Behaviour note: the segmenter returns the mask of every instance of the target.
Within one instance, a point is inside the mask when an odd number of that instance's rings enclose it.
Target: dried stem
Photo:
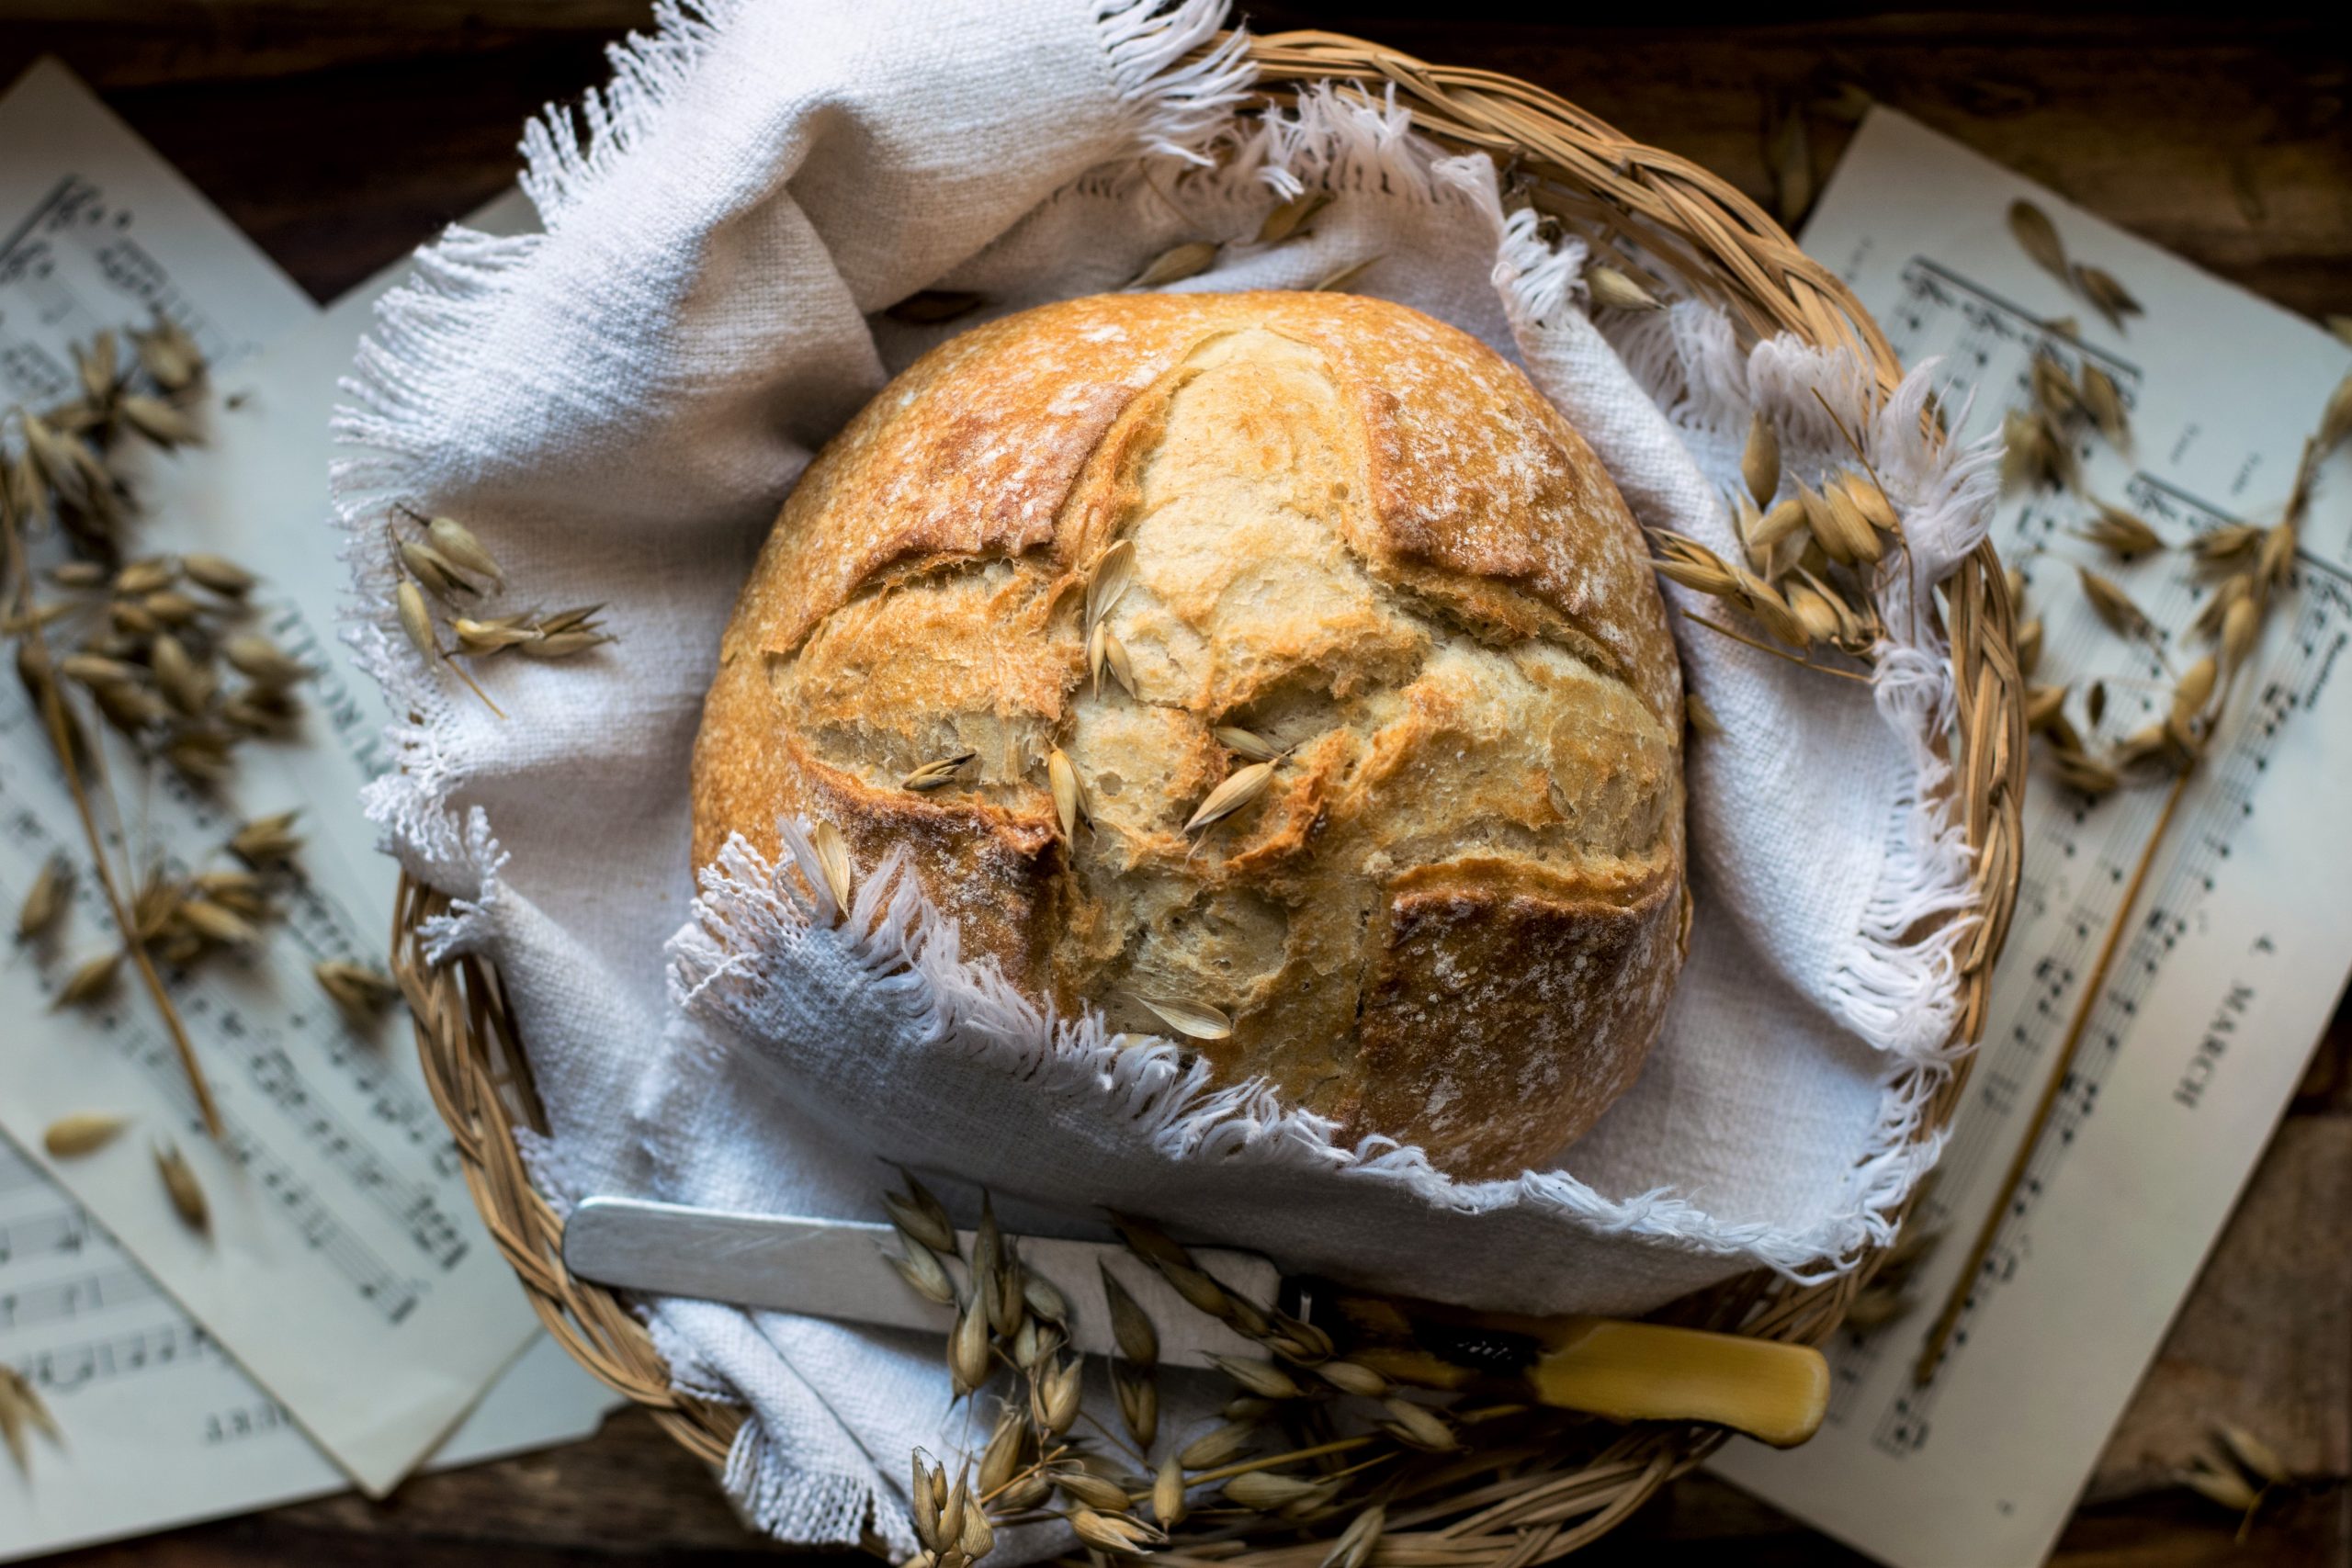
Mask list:
[[[1925,1384],[1941,1361],[1968,1297],[2050,1120],[2098,1000],[2145,881],[2195,773],[2194,759],[2178,773],[2145,842],[2109,927],[2074,1015],[2051,1067],[2041,1096],[1998,1190],[1996,1200],[1979,1229],[1963,1265],[1928,1335],[1914,1370],[1914,1384]]]
[[[180,1059],[207,1134],[217,1141],[223,1131],[218,1109],[180,1014],[141,942],[118,880],[107,859],[104,843],[66,722],[63,695],[58,680],[52,677],[42,685],[42,721],[65,778],[89,850],[93,866],[123,942]],[[51,669],[48,647],[40,618],[31,613],[30,568],[14,513],[6,517],[7,557],[16,563],[18,576],[16,608],[41,669]]]
[[[436,649],[435,652],[441,662],[460,679],[495,716],[503,721],[507,716],[471,675],[448,654]]]
[[[1220,1468],[1188,1474],[1187,1486],[1196,1486],[1218,1483],[1242,1474],[1300,1462],[1323,1456],[1356,1450],[1373,1444],[1376,1440],[1370,1437],[1355,1437],[1335,1440],[1313,1447],[1235,1462]]]
[[[2190,746],[2137,859],[2029,1123],[1965,1260],[1927,1337],[1913,1372],[1915,1385],[1927,1382],[1941,1361],[1969,1295],[2051,1118],[2149,874],[2198,769],[2214,743],[2243,670],[2231,668],[2197,744]],[[2316,465],[2324,454],[2318,434],[2305,439],[2280,527],[2295,527],[2308,508]],[[2152,629],[2144,629],[2143,636],[2162,654]]]
[[[1852,681],[1868,685],[1871,678],[1863,674],[1816,663],[1742,634],[1731,628],[1684,610],[1685,618],[1731,639],[1809,671]]]

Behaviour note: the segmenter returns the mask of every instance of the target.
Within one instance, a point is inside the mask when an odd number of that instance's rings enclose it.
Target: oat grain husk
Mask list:
[[[54,1158],[63,1159],[82,1157],[98,1151],[115,1139],[129,1123],[129,1117],[107,1112],[75,1112],[55,1120],[43,1132],[43,1147]]]
[[[1268,213],[1257,234],[1257,243],[1262,245],[1280,244],[1295,235],[1334,199],[1330,192],[1319,190],[1307,190],[1279,204]]]
[[[1206,271],[1216,259],[1220,247],[1214,243],[1202,241],[1179,244],[1155,257],[1125,286],[1130,288],[1155,288],[1189,278]]]
[[[1149,996],[1139,993],[1130,993],[1134,999],[1182,1036],[1213,1042],[1229,1037],[1232,1032],[1231,1017],[1216,1007],[1184,998]]]
[[[2045,210],[2030,200],[2020,198],[2012,202],[2007,212],[2008,227],[2020,246],[2034,262],[2061,279],[2071,281],[2065,248],[2053,221]]]
[[[901,787],[912,792],[926,793],[943,788],[954,782],[959,773],[978,756],[976,751],[967,750],[948,756],[926,761],[901,779]]]
[[[175,1215],[190,1229],[205,1235],[209,1232],[209,1206],[196,1174],[175,1144],[162,1139],[153,1145],[153,1154],[156,1168]]]
[[[1628,275],[1613,267],[1597,265],[1586,268],[1585,280],[1595,307],[1631,311],[1646,311],[1663,309],[1663,303]]]
[[[69,907],[72,884],[72,864],[61,854],[52,854],[44,863],[18,908],[16,931],[19,941],[30,942],[47,938],[59,927]]]

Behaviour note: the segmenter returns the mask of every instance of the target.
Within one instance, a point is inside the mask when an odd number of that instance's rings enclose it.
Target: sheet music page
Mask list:
[[[213,447],[157,458],[138,482],[150,505],[145,547],[221,549],[266,572],[258,623],[321,671],[300,739],[243,747],[233,784],[209,793],[117,764],[116,792],[131,851],[196,863],[242,819],[300,806],[311,840],[277,924],[250,954],[219,954],[172,984],[228,1130],[215,1145],[196,1119],[187,1081],[145,995],[127,983],[103,1006],[52,1012],[51,998],[69,967],[112,939],[62,780],[16,682],[0,682],[0,906],[13,909],[52,852],[75,863],[77,903],[53,953],[12,945],[0,961],[0,1006],[15,1022],[0,1038],[0,1126],[30,1150],[56,1117],[94,1109],[135,1114],[136,1127],[96,1156],[44,1166],[341,1467],[370,1491],[385,1490],[441,1440],[537,1334],[536,1319],[479,1224],[452,1147],[395,1020],[366,1032],[345,1026],[309,974],[322,957],[380,961],[391,877],[351,798],[376,764],[377,717],[328,634],[343,579],[324,520],[323,464],[300,457],[285,487],[266,493],[230,483],[287,431],[322,457],[331,383],[254,372],[254,348],[317,317],[308,300],[59,67],[44,62],[0,107],[0,397],[40,406],[61,394],[68,343],[105,325],[143,322],[152,304],[177,318],[209,353],[224,400],[209,412]],[[164,1202],[149,1148],[158,1134],[177,1141],[211,1202],[211,1235],[193,1235]]]
[[[2342,889],[2352,883],[2352,820],[2337,806],[2352,759],[2352,694],[2338,665],[2352,627],[2352,461],[2339,454],[2323,471],[2296,571],[2149,877],[2063,1094],[1935,1377],[1914,1388],[1913,1364],[2012,1157],[2165,792],[2143,785],[2094,804],[2060,787],[2037,762],[2027,798],[2021,905],[1996,977],[1983,1047],[1920,1224],[1947,1233],[1915,1284],[1917,1310],[1865,1337],[1842,1331],[1828,1347],[1835,1386],[1827,1424],[1812,1444],[1785,1453],[1740,1441],[1715,1461],[1722,1474],[1900,1568],[2038,1563],[2046,1554],[2299,1080],[2352,967]],[[2103,366],[2131,408],[2130,452],[2083,441],[2084,493],[2128,507],[2155,525],[2169,547],[2136,565],[2117,565],[2075,534],[2091,513],[2084,500],[2049,492],[2009,496],[1994,526],[1998,549],[2027,574],[2029,611],[2046,624],[2041,681],[2107,682],[2109,738],[2163,716],[2175,670],[2204,651],[2187,632],[2210,587],[2177,547],[2222,523],[2278,521],[2306,437],[2352,354],[2321,330],[2136,240],[1883,107],[1864,123],[1805,230],[1805,250],[1845,277],[1908,366],[1935,355],[1973,404],[1967,434],[1997,428],[2005,409],[2030,407],[2030,360],[2037,351]],[[2073,258],[2107,268],[2146,306],[2119,333],[2027,258],[2007,228],[2007,208],[2024,196],[2052,214]],[[2164,658],[2108,632],[2084,604],[2077,563],[2116,579],[2165,631]],[[2048,335],[2041,322],[2076,319],[2082,345]]]
[[[0,1139],[0,1362],[17,1369],[39,1388],[67,1438],[62,1448],[34,1439],[29,1474],[0,1465],[0,1562],[323,1495],[346,1488],[349,1480],[85,1212],[5,1139]],[[437,1470],[590,1436],[616,1400],[543,1333],[491,1389],[428,1462]]]

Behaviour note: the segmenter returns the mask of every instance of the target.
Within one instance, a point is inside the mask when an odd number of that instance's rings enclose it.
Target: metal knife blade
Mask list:
[[[578,1278],[650,1293],[695,1297],[854,1323],[947,1334],[955,1313],[922,1297],[890,1266],[884,1250],[897,1247],[893,1229],[887,1224],[744,1213],[599,1195],[579,1202],[563,1226],[564,1265]],[[1211,1355],[1261,1358],[1263,1350],[1186,1304],[1156,1272],[1117,1245],[1026,1235],[1013,1238],[1021,1261],[1057,1288],[1070,1304],[1072,1345],[1086,1353],[1115,1352],[1100,1269],[1106,1266],[1154,1321],[1162,1362],[1205,1367]],[[1194,1254],[1202,1267],[1228,1287],[1262,1303],[1274,1302],[1281,1280],[1272,1263],[1251,1253],[1204,1248]],[[944,1259],[961,1289],[969,1282],[963,1265]],[[965,1257],[970,1255],[974,1233],[958,1233]]]

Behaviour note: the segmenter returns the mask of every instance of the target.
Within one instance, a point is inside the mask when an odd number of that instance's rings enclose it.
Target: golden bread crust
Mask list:
[[[888,387],[820,455],[786,503],[727,630],[695,758],[696,863],[738,832],[772,855],[780,816],[833,820],[863,864],[904,848],[930,897],[961,921],[966,950],[1057,1006],[1101,1005],[1115,1027],[1165,1032],[1137,995],[1180,996],[1232,1016],[1229,1039],[1193,1043],[1226,1082],[1259,1076],[1353,1135],[1385,1133],[1461,1176],[1508,1175],[1577,1136],[1637,1073],[1679,962],[1683,867],[1679,671],[1638,531],[1598,460],[1516,369],[1468,336],[1397,305],[1347,295],[1131,295],[1076,299],[990,322],[936,349]],[[1118,540],[1134,547],[1135,582],[1104,619],[1132,663],[1136,694],[1089,680],[1082,604],[1094,563]],[[1202,800],[1241,764],[1212,730],[1243,726],[1287,750],[1261,796],[1204,832],[1184,826]],[[1058,747],[1087,784],[1093,823],[1063,841],[1042,760]],[[919,795],[899,782],[918,765],[972,752],[947,787]]]

